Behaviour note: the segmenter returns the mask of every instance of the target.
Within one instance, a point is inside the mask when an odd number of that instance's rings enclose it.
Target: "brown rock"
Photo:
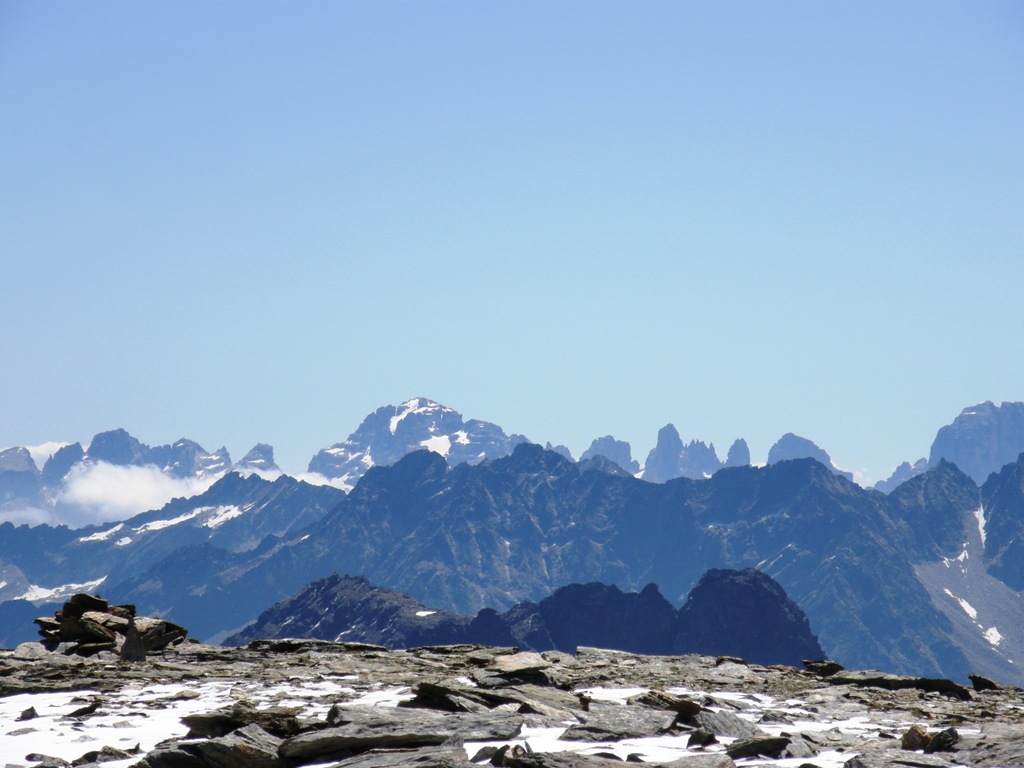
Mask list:
[[[910,751],[927,749],[931,739],[927,732],[927,727],[918,724],[914,724],[903,735],[901,741],[901,749]]]

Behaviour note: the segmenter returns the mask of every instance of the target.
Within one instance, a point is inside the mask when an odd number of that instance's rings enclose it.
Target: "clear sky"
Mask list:
[[[675,423],[684,440],[714,441],[721,457],[735,437],[746,437],[756,462],[785,431],[797,432],[829,450],[837,464],[877,481],[901,461],[925,456],[937,429],[974,402],[1024,400],[1024,5],[1017,2],[163,2],[0,2],[0,446],[80,439],[120,425],[151,446],[190,436],[211,450],[225,444],[236,460],[257,441],[271,442],[284,470],[301,471],[317,449],[344,439],[375,407],[423,395],[537,441],[567,444],[577,456],[599,434],[629,440],[642,463],[664,423]]]

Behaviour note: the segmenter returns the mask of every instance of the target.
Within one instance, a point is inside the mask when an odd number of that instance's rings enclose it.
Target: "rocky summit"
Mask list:
[[[582,647],[574,654],[475,645],[433,646],[393,652],[379,646],[306,640],[271,640],[235,649],[184,641],[128,662],[108,650],[84,657],[48,651],[37,642],[0,652],[0,748],[7,768],[64,768],[69,765],[111,768],[295,768],[310,766],[349,768],[508,766],[515,768],[606,768],[628,762],[679,768],[727,768],[737,765],[870,768],[1024,765],[1024,694],[978,677],[970,690],[949,680],[846,670],[832,663],[808,661],[805,668],[754,665],[734,657],[641,655]]]
[[[394,649],[416,646],[461,644],[514,645],[525,650],[575,652],[578,646],[591,646],[647,654],[678,654],[692,652],[735,655],[764,664],[776,663],[799,664],[803,658],[822,658],[825,654],[812,632],[807,616],[772,578],[754,569],[714,569],[706,573],[678,612],[652,583],[639,592],[626,593],[614,586],[596,582],[564,586],[537,603],[523,601],[502,614],[487,607],[472,617],[429,608],[405,593],[374,586],[364,577],[332,576],[312,582],[293,596],[266,609],[254,623],[224,641],[228,645],[243,645],[255,639],[298,638],[371,643]]]

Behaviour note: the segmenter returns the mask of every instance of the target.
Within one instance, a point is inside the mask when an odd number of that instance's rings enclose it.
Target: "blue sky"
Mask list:
[[[0,2],[0,304],[3,308],[0,446],[81,439],[121,425],[150,445],[190,436],[211,450],[225,443],[236,459],[257,441],[271,442],[284,469],[300,471],[319,448],[345,438],[371,409],[422,395],[535,440],[565,443],[578,455],[599,434],[628,439],[642,462],[665,422],[724,451],[745,436],[757,461],[785,431],[809,437],[830,452],[837,464],[877,481],[901,461],[926,455],[936,430],[974,402],[1024,399],[1024,5],[1007,2],[411,3]]]

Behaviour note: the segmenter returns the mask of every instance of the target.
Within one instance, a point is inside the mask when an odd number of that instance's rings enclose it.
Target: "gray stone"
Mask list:
[[[735,768],[735,763],[728,755],[722,754],[708,754],[704,755],[698,755],[688,756],[666,763],[661,764],[661,768]]]
[[[592,702],[588,711],[577,714],[582,723],[569,726],[561,738],[568,741],[617,741],[622,739],[653,736],[667,732],[676,720],[674,713],[642,706],[614,704],[603,702]]]
[[[928,692],[935,692],[953,696],[963,701],[971,701],[972,697],[968,689],[948,679],[905,676],[879,672],[872,670],[859,670],[849,671],[845,670],[829,676],[826,681],[834,685],[851,685],[882,688],[888,690],[916,689]]]
[[[754,738],[737,741],[727,747],[726,752],[731,758],[736,759],[759,756],[774,757],[780,757],[790,743],[790,739],[786,737],[759,736]]]
[[[340,755],[345,752],[361,752],[379,748],[403,748],[441,745],[453,735],[458,733],[465,741],[495,741],[516,738],[524,721],[521,715],[506,713],[447,713],[397,708],[350,707],[336,709],[334,719],[335,727],[299,735],[285,740],[280,746],[280,755],[291,760],[305,760]]]
[[[843,768],[948,768],[954,764],[952,760],[934,755],[926,755],[912,752],[898,751],[887,751],[883,752],[870,752],[855,756],[843,764]],[[1003,762],[1004,766],[1009,765]]]
[[[288,764],[277,755],[281,740],[268,734],[256,725],[250,725],[222,737],[203,740],[183,741],[154,749],[132,768],[288,768]]]
[[[337,762],[333,768],[402,768],[406,766],[417,766],[421,768],[469,768],[474,765],[466,758],[464,750],[458,747],[439,746],[405,750],[374,750]]]
[[[710,731],[717,736],[721,736],[740,739],[749,739],[764,733],[749,721],[727,711],[714,711],[705,709],[689,722],[704,730]]]

